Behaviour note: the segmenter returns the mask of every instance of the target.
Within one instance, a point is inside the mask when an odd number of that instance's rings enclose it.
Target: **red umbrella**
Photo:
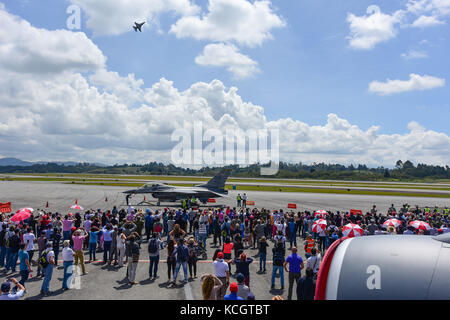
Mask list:
[[[315,212],[315,216],[321,215],[319,216],[326,215],[329,213],[327,211],[323,210],[318,210]]]
[[[351,237],[355,237],[362,236],[363,234],[363,229],[358,225],[356,224],[350,223],[346,225],[345,225],[342,230],[344,236]]]
[[[430,230],[431,228],[431,226],[427,223],[423,221],[417,220],[410,222],[410,225],[417,229],[424,230]]]
[[[401,225],[402,222],[400,220],[396,219],[390,219],[386,220],[383,224],[383,226],[387,228],[387,227],[392,226],[395,228],[396,228]]]
[[[325,219],[319,219],[313,223],[313,227],[312,228],[313,232],[318,233],[319,233],[320,229],[322,230],[322,231],[326,229],[327,225],[327,223]]]
[[[14,222],[19,222],[27,219],[31,216],[33,209],[31,208],[23,208],[19,210],[16,213],[10,220]]]
[[[77,204],[75,205],[73,205],[68,208],[78,210],[83,210],[83,207],[82,207]]]

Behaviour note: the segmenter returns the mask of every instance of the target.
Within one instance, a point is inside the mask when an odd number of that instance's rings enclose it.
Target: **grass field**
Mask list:
[[[241,186],[236,186],[236,190],[249,191],[259,191],[282,192],[318,193],[331,194],[338,194],[369,195],[392,196],[424,197],[431,198],[450,198],[450,195],[440,194],[435,194],[416,192],[402,192],[388,191],[366,190],[352,190],[348,191],[345,189],[335,189],[313,188],[289,187],[263,186],[251,186],[249,185],[245,186],[239,185]],[[142,185],[139,183],[128,183],[124,182],[112,183],[107,181],[101,182],[74,182],[76,181],[70,183],[78,184],[123,187],[137,188]],[[196,184],[172,184],[175,186],[182,186],[189,187]],[[228,185],[224,189],[233,190],[232,186]]]
[[[95,183],[121,186],[126,185],[135,187],[140,186],[149,181],[181,181],[192,181],[192,184],[182,184],[190,186],[208,181],[208,178],[190,177],[154,176],[145,176],[145,180],[142,176],[100,175],[66,175],[48,174],[38,175],[36,174],[32,176],[15,176],[11,177],[7,176],[0,176],[0,180],[7,181],[39,181],[78,182]],[[354,188],[361,187],[378,189],[382,188],[397,189],[409,189],[413,194],[416,189],[424,189],[432,191],[450,191],[450,187],[428,184],[422,185],[400,184],[374,184],[347,182],[324,182],[326,181],[296,180],[290,181],[275,179],[240,179],[230,178],[227,182],[227,186],[231,186],[235,183],[249,184],[260,183],[268,183],[284,185],[292,185],[296,191],[300,189],[294,185],[307,185],[321,187],[316,189],[324,193],[323,188],[329,186],[336,186],[350,188]],[[270,188],[271,186],[257,186],[263,188]],[[278,187],[272,186],[276,191]],[[253,186],[244,186],[248,188]],[[380,192],[386,192],[381,189]],[[134,178],[139,177],[139,179]]]

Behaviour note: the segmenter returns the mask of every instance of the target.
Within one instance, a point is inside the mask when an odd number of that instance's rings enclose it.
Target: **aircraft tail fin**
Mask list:
[[[218,189],[223,189],[227,180],[230,175],[232,170],[230,169],[223,169],[218,173],[209,181],[206,184],[202,185],[202,187]]]

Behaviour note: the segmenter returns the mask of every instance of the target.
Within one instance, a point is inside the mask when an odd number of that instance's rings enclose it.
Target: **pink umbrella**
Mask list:
[[[315,212],[315,216],[321,215],[319,216],[326,215],[329,213],[327,211],[323,210],[318,210]]]
[[[423,221],[417,220],[410,222],[410,225],[417,229],[424,230],[430,230],[431,228],[431,226],[427,223]]]
[[[31,208],[21,208],[23,209],[19,209],[16,213],[10,220],[17,223],[27,219],[31,216],[33,209]]]
[[[69,207],[70,209],[79,210],[83,210],[83,207],[82,207],[77,204],[76,204],[74,205],[73,205]]]
[[[327,225],[327,224],[326,220],[322,219],[319,219],[313,223],[312,231],[316,233],[320,233],[319,232],[321,228],[322,231],[326,229]]]
[[[363,234],[363,230],[359,225],[350,223],[346,225],[345,225],[342,230],[344,236],[351,237],[355,237],[362,236]]]
[[[395,228],[396,228],[401,225],[402,222],[400,220],[393,218],[394,219],[389,219],[384,222],[383,225],[383,226],[387,228],[387,227],[392,226]]]

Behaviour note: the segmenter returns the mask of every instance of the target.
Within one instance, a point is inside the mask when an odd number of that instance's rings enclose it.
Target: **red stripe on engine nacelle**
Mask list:
[[[330,267],[335,252],[339,244],[345,240],[349,237],[344,237],[337,240],[330,246],[326,252],[319,269],[318,276],[316,284],[315,296],[315,300],[325,300],[326,292],[327,280]]]

